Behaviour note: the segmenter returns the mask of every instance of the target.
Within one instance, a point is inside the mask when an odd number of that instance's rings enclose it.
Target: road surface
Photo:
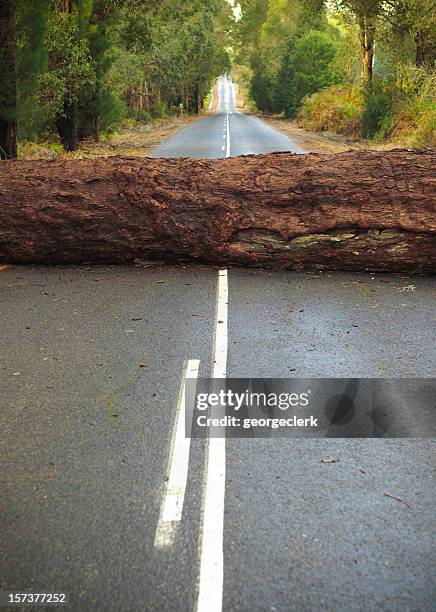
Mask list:
[[[217,104],[219,112],[209,114],[193,124],[181,130],[174,136],[157,147],[153,153],[153,157],[177,157],[212,158],[265,153],[277,151],[291,151],[297,153],[306,153],[303,149],[295,144],[291,139],[268,126],[257,117],[239,112],[236,107],[235,85],[224,77],[218,80],[217,88],[218,96]]]
[[[430,278],[380,274],[270,272],[235,268],[224,272],[208,266],[154,265],[139,267],[110,266],[16,267],[0,272],[3,349],[0,356],[2,510],[1,589],[69,592],[72,610],[137,611],[301,611],[434,610],[434,487],[431,480],[434,463],[434,440],[429,438],[381,439],[269,439],[186,440],[177,433],[181,386],[188,367],[190,375],[209,376],[214,372],[233,377],[430,377],[434,375],[434,284]],[[210,157],[296,148],[290,140],[266,127],[258,119],[235,113],[230,82],[222,78],[220,112],[195,123],[161,145],[154,155]],[[420,435],[419,423],[411,420],[410,436]],[[410,409],[398,399],[398,412]]]

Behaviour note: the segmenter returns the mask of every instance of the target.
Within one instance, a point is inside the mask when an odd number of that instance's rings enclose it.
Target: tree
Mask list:
[[[93,90],[95,86],[95,73],[87,38],[87,26],[92,12],[93,0],[55,0],[50,14],[47,42],[49,57],[49,71],[42,76],[40,80],[41,95],[50,106],[55,118],[55,122],[62,144],[67,151],[75,150],[78,142],[77,119],[80,100],[84,92]]]
[[[151,115],[161,115],[182,101],[191,112],[198,112],[214,78],[224,71],[231,71],[227,46],[233,24],[231,8],[226,0],[191,0],[187,3],[175,0],[54,0],[1,0],[0,5],[0,145],[2,158],[16,156],[17,125],[20,138],[47,138],[56,130],[65,149],[72,152],[85,136],[98,137],[101,130],[109,130],[122,116],[129,115],[148,121]]]
[[[413,42],[415,50],[414,60],[416,67],[421,67],[427,65],[431,66],[435,59],[436,55],[436,25],[435,4],[433,0],[386,0],[384,7],[383,18],[393,29],[397,33],[407,34]]]
[[[47,71],[48,65],[48,56],[46,42],[46,37],[48,21],[49,0],[23,0],[17,4],[15,48],[17,83],[17,122],[18,136],[21,140],[30,137],[37,137],[40,130],[45,120],[45,109],[39,107],[37,98],[38,80],[41,75]]]
[[[436,265],[436,251],[432,173],[436,160],[434,150],[398,150],[391,151],[356,151],[327,155],[281,153],[216,160],[116,158],[19,162],[4,161],[0,166],[0,263],[110,262],[121,263],[143,258],[198,259],[226,265],[230,263],[280,269],[302,269],[306,268],[408,271],[430,271]]]
[[[297,39],[290,47],[283,64],[283,68],[280,74],[280,80],[283,89],[282,102],[285,113],[289,116],[294,116],[298,110],[304,97],[336,82],[332,66],[336,53],[336,46],[329,36],[323,32],[312,30]]]
[[[17,158],[17,120],[16,116],[17,106],[17,85],[16,70],[15,47],[15,0],[3,0],[0,3],[0,159]]]
[[[323,0],[244,0],[241,4],[242,16],[238,29],[241,49],[237,56],[237,60],[249,65],[252,71],[250,91],[253,99],[260,110],[266,111],[281,112],[285,109],[284,91],[289,85],[290,74],[285,65],[296,41],[310,29],[324,29],[327,25]]]
[[[117,18],[116,60],[111,70],[111,80],[115,78],[118,70],[122,73],[122,81],[129,105],[133,105],[139,110],[151,111],[183,102],[187,109],[194,112],[198,111],[213,79],[223,71],[229,69],[229,61],[225,46],[229,24],[230,7],[225,0],[193,0],[187,4],[174,0],[164,0],[159,3],[145,4],[133,1],[120,7]],[[131,81],[125,70],[128,55],[132,61],[133,69]]]
[[[364,84],[370,84],[373,77],[374,49],[377,25],[378,20],[382,12],[383,0],[334,0],[334,4],[340,9],[350,11],[355,17],[359,26],[359,34],[362,64],[361,79]]]
[[[79,136],[89,135],[99,139],[100,129],[106,130],[111,127],[119,120],[121,111],[118,99],[115,93],[108,83],[107,76],[114,57],[112,51],[114,45],[113,20],[116,16],[116,12],[112,10],[109,0],[94,0],[92,8],[87,21],[83,25],[84,32],[88,43],[90,60],[95,74],[95,82],[93,79],[93,87],[89,87],[83,92],[82,98],[79,102]]]

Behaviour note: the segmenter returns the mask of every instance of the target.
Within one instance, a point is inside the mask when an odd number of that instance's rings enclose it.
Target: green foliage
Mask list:
[[[68,150],[75,150],[78,137],[84,135],[83,127],[80,115],[83,114],[83,102],[89,100],[96,90],[96,76],[95,63],[91,55],[88,37],[88,23],[92,14],[93,0],[85,0],[80,2],[70,2],[52,5],[49,15],[46,42],[49,59],[48,70],[39,77],[39,98],[41,105],[46,107],[55,124],[62,142]]]
[[[354,84],[358,85],[360,83],[361,65],[359,33],[359,28],[348,15],[341,13],[332,13],[329,20],[330,24],[335,28],[337,34],[335,38],[337,51],[331,67],[335,78],[338,82],[346,84]]]
[[[366,137],[378,141],[386,140],[406,146],[436,146],[436,78],[433,72],[426,72],[422,70],[415,72],[415,79],[419,79],[419,83],[411,77],[406,88],[402,90],[391,86],[383,88],[383,84],[376,83],[369,92],[355,86],[338,86],[327,88],[305,99],[298,115],[299,123],[305,128],[320,131],[328,131],[354,138]]]
[[[254,66],[250,86],[250,96],[254,101],[258,109],[264,112],[269,112],[273,111],[275,107],[273,95],[274,95],[274,83],[272,77],[268,76],[263,68],[260,62]]]
[[[411,146],[436,146],[436,75],[433,71],[427,70],[421,69],[413,71],[414,79],[411,75],[407,87],[397,93],[393,103],[391,112],[382,124],[378,138],[388,138],[393,141]]]
[[[48,0],[23,0],[18,3],[8,0],[5,10],[8,21],[0,47],[0,114],[2,110],[2,97],[9,96],[8,113],[13,121],[18,120],[21,138],[44,139],[58,131],[61,141],[72,151],[80,138],[99,135],[115,128],[119,122],[129,117],[150,121],[182,102],[186,110],[197,112],[216,77],[231,68],[228,47],[234,23],[231,8],[226,0],[191,0],[183,4],[177,0]],[[7,63],[3,50],[8,49]]]
[[[412,146],[419,147],[436,147],[436,104],[434,100],[424,99],[418,97],[409,99],[403,102],[400,106],[389,127],[385,136],[389,136],[392,140]]]
[[[49,4],[48,0],[24,0],[17,4],[16,25],[16,48],[15,52],[16,60],[17,88],[17,115],[20,119],[19,126],[19,133],[22,138],[36,136],[42,128],[46,118],[46,109],[35,107],[35,94],[37,89],[38,79],[41,74],[47,71],[48,63],[48,56],[46,42],[47,21]]]
[[[366,91],[364,109],[361,118],[361,130],[364,138],[370,138],[376,135],[387,121],[392,109],[393,97],[393,91],[387,88],[384,88],[382,84],[378,84],[372,86]]]
[[[6,0],[0,4],[0,122],[13,122],[16,118],[16,64],[13,51],[16,43],[16,36],[14,36],[14,30],[13,25],[16,18],[16,8],[13,0]]]
[[[238,28],[238,33],[242,42],[237,61],[250,65],[251,73],[250,97],[259,109],[266,112],[291,112],[289,108],[297,106],[301,97],[317,88],[315,84],[309,84],[310,76],[306,79],[303,73],[298,75],[298,83],[294,83],[294,62],[293,53],[300,50],[299,41],[307,33],[316,29],[329,29],[322,0],[245,0],[241,3],[242,18]]]
[[[312,30],[302,36],[291,46],[288,54],[284,61],[284,68],[281,74],[281,84],[283,88],[283,108],[287,116],[295,116],[304,97],[331,85],[335,82],[335,76],[331,67],[336,54],[336,47],[334,42],[323,32]]]
[[[242,18],[238,25],[239,47],[236,59],[244,68],[238,71],[250,78],[250,96],[260,111],[280,113],[297,118],[301,125],[310,129],[336,132],[352,138],[391,139],[413,145],[434,143],[435,115],[434,89],[436,46],[436,29],[434,17],[434,0],[330,0],[241,0]]]
[[[83,10],[81,18],[81,29],[88,42],[90,56],[95,76],[95,86],[84,91],[80,104],[80,120],[82,134],[99,137],[100,131],[106,132],[115,126],[125,114],[122,101],[109,85],[107,81],[107,74],[113,60],[113,48],[115,40],[111,26],[111,20],[107,10],[106,0],[95,0],[91,2],[87,1],[87,11]]]
[[[197,0],[185,4],[170,0],[164,0],[160,5],[156,3],[146,7],[140,1],[121,4],[115,29],[116,33],[115,58],[109,76],[111,83],[121,92],[129,107],[133,109],[143,108],[151,113],[162,114],[163,106],[167,108],[182,102],[188,110],[197,110],[210,88],[212,80],[221,73],[231,68],[226,47],[232,22],[230,5],[224,0],[203,1]]]

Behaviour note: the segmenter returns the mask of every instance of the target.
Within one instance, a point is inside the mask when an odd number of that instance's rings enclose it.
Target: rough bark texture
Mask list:
[[[410,150],[349,152],[332,155],[297,155],[282,153],[215,160],[122,158],[116,157],[95,160],[0,162],[0,263],[126,262],[153,257],[172,259],[193,258],[224,264],[233,263],[282,269],[301,269],[305,268],[426,272],[435,270],[436,256],[435,173],[436,151]]]
[[[376,31],[375,18],[368,15],[361,15],[359,22],[359,34],[361,46],[362,62],[362,71],[361,75],[363,83],[371,83],[373,76],[374,47],[375,41],[375,35]]]

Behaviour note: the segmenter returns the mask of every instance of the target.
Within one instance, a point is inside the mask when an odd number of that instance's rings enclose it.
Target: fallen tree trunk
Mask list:
[[[93,160],[6,162],[0,163],[0,263],[128,262],[153,257],[172,259],[194,258],[221,264],[237,264],[283,269],[322,269],[381,270],[423,272],[434,270],[436,261],[435,174],[435,150],[356,151],[332,155],[297,155],[282,153],[215,160],[123,158],[116,157]]]

